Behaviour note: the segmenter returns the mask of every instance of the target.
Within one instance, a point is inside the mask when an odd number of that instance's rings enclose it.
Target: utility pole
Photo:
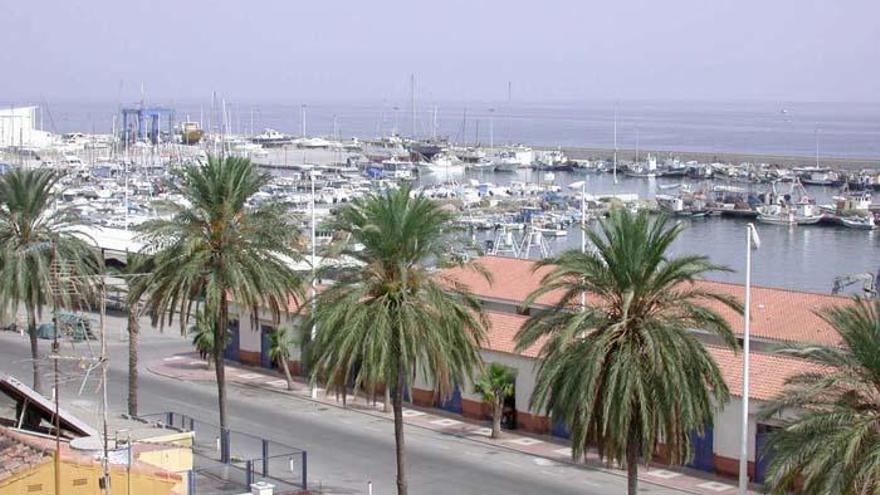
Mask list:
[[[315,321],[316,299],[315,301],[317,284],[316,271],[317,258],[316,255],[316,217],[315,182],[314,169],[310,172],[311,192],[311,269],[312,273],[311,288],[311,307],[313,322]],[[317,324],[313,323],[311,330],[311,337],[312,343],[317,338]],[[310,395],[313,399],[317,398],[317,385],[313,383],[310,391]]]

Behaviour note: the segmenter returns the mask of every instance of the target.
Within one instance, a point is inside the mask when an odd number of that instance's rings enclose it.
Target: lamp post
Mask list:
[[[751,249],[760,247],[760,240],[754,224],[750,223],[746,226],[746,275],[744,309],[743,356],[743,383],[740,449],[739,478],[738,495],[746,495],[748,491],[748,475],[749,415],[749,377],[750,355],[750,313],[751,283]]]
[[[586,254],[586,235],[585,231],[586,227],[586,214],[585,191],[586,180],[581,180],[568,185],[569,188],[574,189],[580,189],[580,219],[581,241],[581,253]],[[586,304],[586,292],[582,292],[581,297],[581,303],[582,309]]]
[[[315,181],[314,168],[310,172],[311,196],[311,266],[312,270],[311,291],[311,308],[313,320],[314,321],[316,305],[316,258],[316,209],[315,186]],[[313,382],[310,391],[310,396],[313,400],[317,398],[317,385]],[[311,339],[313,343],[317,335],[317,325],[313,323],[311,330]]]

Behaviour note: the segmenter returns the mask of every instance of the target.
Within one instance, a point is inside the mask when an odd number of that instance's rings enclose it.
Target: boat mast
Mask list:
[[[816,168],[819,168],[819,136],[820,128],[817,126],[815,130],[815,154]]]
[[[618,181],[617,176],[617,104],[615,101],[614,110],[613,137],[613,177],[615,185]]]
[[[411,136],[414,140],[416,136],[416,118],[415,95],[415,78],[414,74],[411,74],[410,81],[410,86],[411,121]]]
[[[305,138],[306,136],[306,106],[305,104],[301,104],[301,137]]]
[[[438,109],[436,104],[435,104],[433,109],[432,122],[432,139],[436,141],[437,135],[437,115]]]

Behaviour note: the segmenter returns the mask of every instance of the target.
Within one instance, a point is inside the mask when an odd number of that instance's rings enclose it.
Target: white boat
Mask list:
[[[292,142],[292,138],[276,130],[269,128],[267,128],[260,134],[251,138],[252,142],[268,147],[274,146],[279,147]]]
[[[496,170],[496,163],[490,160],[482,158],[472,163],[466,163],[465,167],[470,170],[483,171],[490,172]]]
[[[843,225],[848,228],[860,230],[872,230],[876,228],[876,224],[872,216],[852,216],[848,217],[842,217],[840,220]]]
[[[546,237],[563,237],[569,235],[566,229],[546,228],[537,227],[533,229],[541,234]]]
[[[498,158],[494,162],[494,170],[500,172],[516,172],[521,166],[521,162],[514,157],[507,156],[503,156]]]

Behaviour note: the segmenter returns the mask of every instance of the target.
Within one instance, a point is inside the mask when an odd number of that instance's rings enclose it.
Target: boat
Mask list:
[[[291,137],[271,128],[267,128],[260,134],[251,138],[251,141],[264,147],[280,147],[293,142]]]
[[[877,227],[873,216],[852,216],[848,217],[841,217],[840,221],[845,227],[858,230],[872,230]]]
[[[516,172],[521,166],[521,162],[514,157],[508,156],[502,156],[493,161],[494,166],[494,170],[500,172]]]
[[[490,160],[482,158],[474,162],[468,163],[465,164],[465,168],[470,170],[483,171],[490,172],[496,170],[496,163]]]
[[[181,142],[186,145],[198,144],[204,136],[204,132],[201,128],[199,122],[182,122],[180,128]]]

